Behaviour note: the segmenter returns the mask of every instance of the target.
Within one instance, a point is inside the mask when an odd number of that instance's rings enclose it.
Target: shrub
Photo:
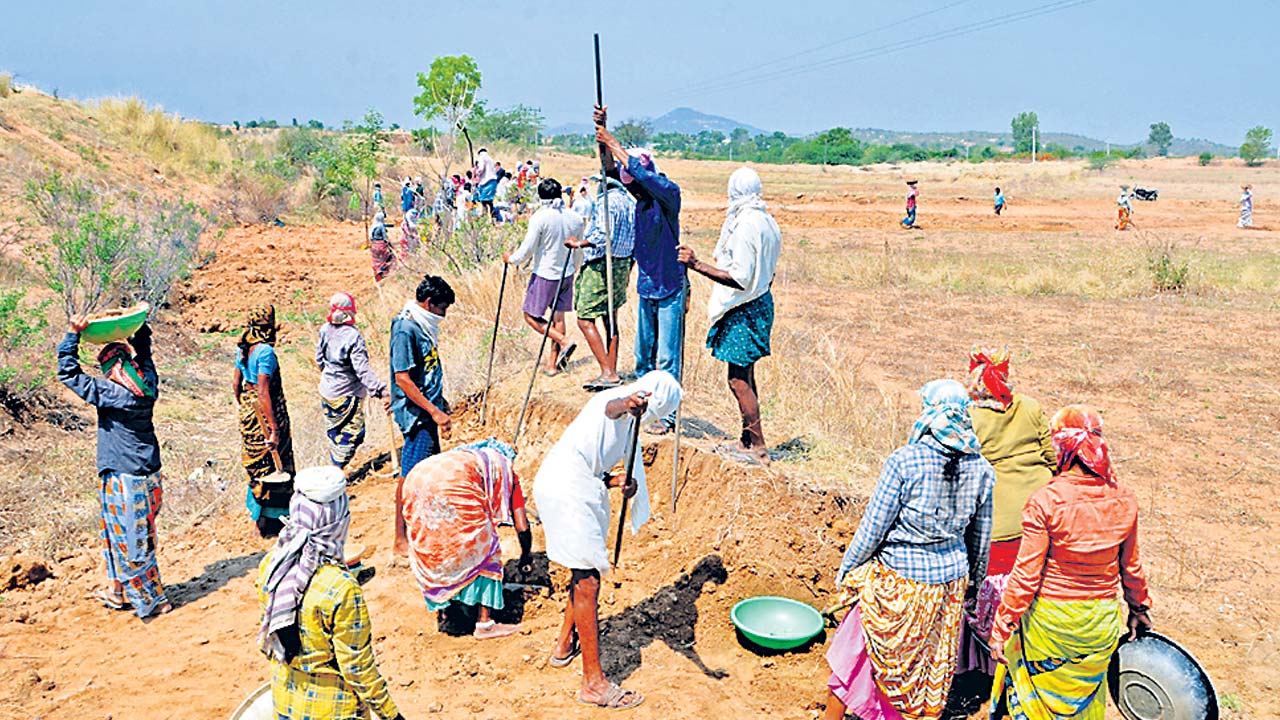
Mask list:
[[[78,179],[67,179],[56,172],[26,182],[25,199],[37,220],[51,231],[47,241],[30,244],[28,249],[46,285],[61,298],[66,316],[91,313],[102,308],[145,301],[156,307],[164,303],[175,281],[185,277],[200,254],[199,242],[209,220],[205,212],[183,201],[151,201],[132,193],[124,205],[102,189]]]
[[[6,98],[10,96],[12,92],[12,75],[9,73],[0,73],[0,98]]]
[[[1100,172],[1104,171],[1108,166],[1115,162],[1116,158],[1105,152],[1094,152],[1089,155],[1088,160],[1088,168]]]
[[[42,385],[45,377],[32,360],[32,355],[44,346],[44,333],[48,326],[47,309],[54,302],[51,298],[35,303],[26,302],[27,288],[16,287],[0,290],[0,348],[3,359],[0,363],[0,393],[7,399],[22,395]]]
[[[1208,166],[1211,162],[1213,158],[1213,154],[1207,151],[1201,153],[1198,157],[1198,162],[1200,166]]]
[[[1146,250],[1148,267],[1152,275],[1153,287],[1158,292],[1175,292],[1185,290],[1190,272],[1190,262],[1186,259],[1179,260],[1175,257],[1177,249],[1176,245],[1173,241],[1158,240],[1147,244]]]

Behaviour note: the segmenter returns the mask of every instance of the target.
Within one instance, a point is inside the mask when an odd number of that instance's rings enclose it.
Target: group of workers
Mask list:
[[[1114,475],[1099,413],[1085,406],[1067,406],[1049,419],[1035,400],[1011,390],[1007,349],[978,347],[970,354],[968,381],[936,380],[921,388],[922,410],[907,444],[890,455],[835,580],[850,608],[830,644],[827,718],[934,718],[967,709],[951,688],[956,674],[989,675],[994,709],[1018,717],[1101,717],[1106,666],[1121,634],[1121,595],[1131,634],[1150,627],[1150,600],[1138,552],[1136,498]],[[259,568],[260,647],[271,660],[274,707],[283,718],[401,717],[374,660],[369,616],[360,585],[347,569],[344,548],[350,519],[345,470],[364,438],[364,403],[373,397],[391,412],[403,441],[396,492],[394,554],[407,560],[429,611],[456,605],[474,610],[476,639],[502,638],[516,630],[493,616],[504,609],[504,567],[497,527],[514,524],[521,551],[515,569],[530,572],[532,539],[513,447],[492,439],[442,450],[453,421],[445,397],[438,331],[457,297],[445,279],[427,274],[391,324],[388,383],[373,372],[351,294],[334,295],[315,348],[330,464],[298,470],[275,345],[278,327],[272,305],[250,308],[235,356],[233,391],[238,404],[247,509],[261,536],[277,540]],[[532,485],[550,560],[571,571],[564,621],[547,661],[563,669],[582,658],[581,702],[605,708],[634,708],[644,697],[609,681],[601,668],[598,605],[601,577],[607,572],[611,487],[631,498],[633,533],[650,517],[638,431],[668,432],[682,397],[680,359],[689,269],[713,282],[706,344],[728,367],[728,380],[742,416],[742,435],[723,451],[742,462],[768,463],[753,364],[768,355],[774,308],[770,289],[780,254],[781,233],[765,205],[758,173],[741,167],[728,180],[726,216],[710,263],[679,242],[680,187],[660,172],[650,152],[626,150],[607,129],[606,110],[594,114],[598,140],[607,151],[604,191],[588,204],[565,205],[561,184],[550,178],[538,182],[539,204],[522,245],[504,259],[533,265],[523,307],[528,322],[558,345],[546,372],[561,371],[572,346],[564,337],[563,313],[573,307],[602,374],[586,388],[596,391],[543,459]],[[103,378],[88,377],[78,365],[79,333],[87,322],[77,316],[59,350],[59,378],[99,411],[98,461],[108,585],[96,594],[104,605],[146,616],[170,610],[156,564],[155,518],[161,503],[159,447],[151,420],[159,385],[147,324],[126,343],[108,343],[98,356]],[[616,310],[624,304],[632,263],[638,268],[634,382],[624,386],[617,369]],[[612,263],[614,294],[609,298],[604,273]]]

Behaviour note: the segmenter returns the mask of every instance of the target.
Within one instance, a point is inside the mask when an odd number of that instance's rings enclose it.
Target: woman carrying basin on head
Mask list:
[[[1117,485],[1102,428],[1102,418],[1094,409],[1077,404],[1060,410],[1049,423],[1057,456],[1055,479],[1031,495],[1022,513],[1023,535],[1019,552],[991,630],[991,653],[999,664],[993,695],[993,717],[1002,717],[1001,709],[1018,718],[1044,719],[1073,718],[1100,720],[1104,716],[1106,671],[1121,634],[1120,590],[1129,608],[1128,627],[1132,638],[1139,629],[1150,628],[1148,587],[1139,556],[1137,534],[1138,506],[1133,490]]]
[[[968,413],[970,399],[964,385],[951,380],[935,380],[922,387],[923,411],[913,427],[909,443],[889,456],[854,538],[845,554],[836,582],[856,604],[842,622],[826,655],[832,670],[825,718],[839,720],[848,710],[863,720],[935,719],[941,716],[955,668],[966,592],[985,576],[991,524],[991,496],[995,478],[991,464],[981,456]]]

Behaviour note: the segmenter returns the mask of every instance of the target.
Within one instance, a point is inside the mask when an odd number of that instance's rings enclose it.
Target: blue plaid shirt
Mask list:
[[[942,476],[949,452],[929,434],[920,440],[897,449],[886,461],[875,490],[841,565],[837,583],[852,569],[876,558],[898,573],[918,582],[940,585],[968,575],[971,583],[977,584],[986,576],[992,521],[991,497],[996,475],[990,463],[979,454],[966,454],[961,458],[957,480],[949,481]]]
[[[620,183],[610,179],[607,198],[612,234],[611,254],[616,258],[632,257],[635,240],[635,200],[622,187]],[[597,198],[592,207],[591,220],[584,237],[591,245],[584,249],[583,260],[588,262],[603,258],[605,254],[604,245],[607,240],[604,215],[603,202]]]

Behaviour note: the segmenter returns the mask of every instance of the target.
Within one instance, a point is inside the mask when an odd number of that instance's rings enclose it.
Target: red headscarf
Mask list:
[[[1061,473],[1071,468],[1077,461],[1092,472],[1110,483],[1115,483],[1107,444],[1102,434],[1102,418],[1096,410],[1084,405],[1070,405],[1059,410],[1050,421],[1052,441],[1058,456],[1058,472]]]
[[[979,406],[1002,411],[1008,408],[1014,398],[1008,382],[1010,353],[1007,347],[991,347],[975,347],[971,350],[969,366],[970,372],[967,383],[969,393],[975,404]]]
[[[356,305],[353,297],[346,293],[337,293],[330,299],[330,310],[326,320],[330,323],[336,325],[351,325],[355,323]]]

